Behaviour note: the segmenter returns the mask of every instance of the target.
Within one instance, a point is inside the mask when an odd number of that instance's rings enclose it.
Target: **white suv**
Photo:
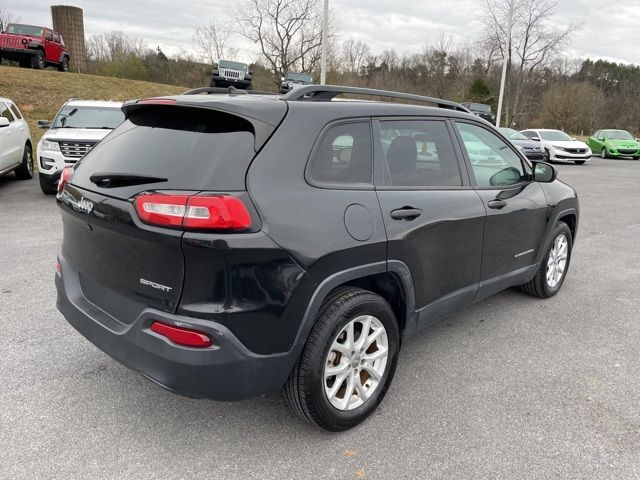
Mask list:
[[[583,164],[591,159],[592,151],[586,143],[576,140],[560,130],[544,129],[530,129],[519,132],[526,137],[534,141],[540,142],[544,152],[547,161],[554,162],[573,162],[576,164]]]
[[[81,100],[71,100],[64,104],[55,117],[52,124],[45,120],[38,121],[40,128],[49,128],[49,131],[44,134],[37,146],[37,154],[40,184],[43,193],[48,194],[56,193],[58,180],[64,167],[74,164],[109,133],[124,121],[121,102]]]
[[[28,179],[33,178],[32,146],[29,127],[18,108],[13,101],[4,98],[0,98],[0,176],[13,171],[18,179]]]

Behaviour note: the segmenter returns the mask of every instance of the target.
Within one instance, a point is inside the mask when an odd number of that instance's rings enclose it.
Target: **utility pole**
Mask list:
[[[499,98],[496,122],[496,127],[500,127],[503,105],[503,101],[506,81],[507,67],[510,60],[512,28],[513,22],[515,0],[510,0],[509,2],[508,21],[507,28],[506,49],[504,53],[504,57],[501,80]]]
[[[327,52],[328,20],[328,6],[329,0],[324,0],[323,18],[322,37],[321,69],[321,85],[325,85],[326,83]]]

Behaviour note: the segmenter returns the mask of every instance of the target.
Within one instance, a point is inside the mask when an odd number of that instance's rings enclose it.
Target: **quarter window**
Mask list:
[[[12,112],[16,119],[21,119],[23,118],[16,106],[13,104],[11,104],[10,107],[11,112]]]
[[[386,160],[391,185],[402,187],[435,187],[462,186],[462,180],[457,159],[449,131],[445,122],[433,120],[408,120],[404,121],[380,121],[380,137]]]
[[[369,122],[355,122],[344,124],[336,125],[328,129],[323,136],[309,166],[308,173],[310,180],[321,184],[340,185],[372,185],[372,154],[370,126]]]
[[[0,116],[6,118],[10,121],[8,122],[13,122],[15,119],[14,115],[11,112],[8,106],[4,103],[0,102]]]
[[[520,157],[498,136],[486,129],[476,125],[465,123],[456,123],[459,129],[478,187],[499,187],[517,184],[527,179]]]

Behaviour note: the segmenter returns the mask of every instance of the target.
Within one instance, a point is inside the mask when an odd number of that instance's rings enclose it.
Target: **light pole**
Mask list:
[[[496,122],[496,127],[500,127],[503,105],[503,101],[506,79],[507,69],[508,63],[510,59],[511,43],[512,30],[514,10],[514,4],[515,0],[510,0],[509,3],[508,20],[507,29],[506,48],[504,53],[504,57],[499,95],[498,108]]]
[[[327,40],[328,32],[327,34],[328,26],[328,6],[329,0],[324,0],[323,16],[322,37],[321,67],[321,85],[326,85],[327,48]]]

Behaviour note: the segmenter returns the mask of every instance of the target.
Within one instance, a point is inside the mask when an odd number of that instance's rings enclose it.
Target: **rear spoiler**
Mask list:
[[[235,106],[229,102],[197,102],[181,101],[175,98],[161,97],[126,101],[121,109],[127,119],[135,112],[141,109],[157,107],[182,108],[195,108],[223,113],[236,116],[250,123],[253,129],[255,141],[254,149],[257,153],[264,145],[279,125],[283,118],[286,112],[286,105],[282,101],[282,115],[278,118],[274,115],[266,121],[251,115],[247,115],[245,111],[250,111],[246,105],[237,105],[241,108],[232,108]]]

